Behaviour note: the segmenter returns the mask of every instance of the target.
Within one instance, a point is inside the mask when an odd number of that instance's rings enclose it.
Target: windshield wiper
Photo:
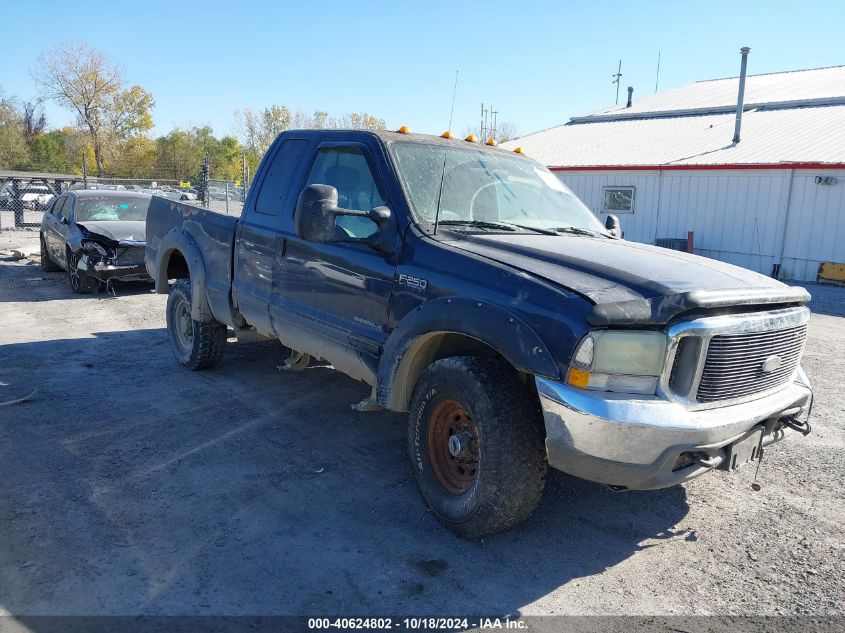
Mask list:
[[[573,226],[567,226],[563,227],[556,227],[554,230],[555,233],[568,233],[576,235],[580,235],[594,237],[600,236],[605,237],[607,236],[605,234],[600,232]]]
[[[556,235],[557,231],[553,230],[499,221],[469,220],[440,220],[439,225],[458,225],[471,226],[483,228],[500,229],[511,231],[519,229],[532,231],[543,234],[552,235]]]

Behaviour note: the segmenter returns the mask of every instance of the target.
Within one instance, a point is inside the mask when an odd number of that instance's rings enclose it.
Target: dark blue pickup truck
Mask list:
[[[174,354],[187,369],[201,369],[216,364],[223,354],[229,327],[241,339],[266,337],[280,340],[292,352],[287,365],[296,369],[316,358],[373,387],[373,397],[363,407],[409,412],[408,444],[415,477],[426,501],[443,523],[462,535],[477,536],[505,529],[529,517],[541,498],[547,466],[621,489],[649,489],[675,485],[714,469],[728,470],[761,458],[763,448],[793,430],[806,435],[812,392],[800,364],[809,318],[808,293],[747,270],[710,259],[622,240],[615,217],[604,226],[549,170],[521,154],[466,140],[392,132],[312,130],[281,133],[264,157],[239,219],[157,197],[148,212],[146,265],[159,293],[168,293],[167,326]]]

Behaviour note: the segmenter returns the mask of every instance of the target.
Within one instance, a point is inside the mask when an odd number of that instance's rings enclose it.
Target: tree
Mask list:
[[[286,106],[273,105],[255,114],[249,107],[235,112],[235,125],[239,132],[243,142],[249,152],[259,157],[264,154],[278,134],[292,127],[294,116],[290,109]],[[297,116],[301,123],[301,114],[297,112]]]
[[[351,112],[342,118],[338,123],[337,127],[342,128],[351,129],[384,130],[386,126],[385,120],[377,117],[366,112]]]
[[[153,124],[150,112],[154,105],[153,97],[140,86],[134,85],[127,89],[123,88],[124,81],[122,71],[109,61],[104,54],[83,43],[61,44],[41,55],[38,60],[38,69],[32,74],[43,90],[43,96],[75,112],[78,125],[87,132],[93,149],[98,175],[103,176],[106,156],[121,141],[150,130]]]
[[[247,154],[247,161],[253,174],[261,158],[279,133],[289,129],[328,129],[332,128],[382,130],[386,127],[385,120],[365,112],[352,112],[338,119],[321,110],[317,110],[310,116],[301,111],[292,112],[288,106],[280,105],[273,105],[255,114],[249,107],[235,112],[235,127]]]
[[[0,96],[0,168],[12,169],[25,167],[28,162],[28,150],[25,138],[23,118],[18,110],[14,101]]]
[[[517,138],[517,126],[509,121],[501,121],[497,123],[495,134],[495,140],[499,143],[503,143]],[[489,131],[485,130],[486,138],[482,138],[481,129],[477,126],[467,126],[464,131],[464,136],[471,134],[475,135],[480,142],[486,142],[490,136]]]
[[[37,136],[43,133],[47,126],[46,116],[43,110],[40,99],[35,99],[37,100],[24,102],[22,108],[22,115],[25,139],[28,146],[32,146]]]
[[[61,173],[70,173],[74,171],[76,142],[78,139],[71,138],[74,134],[74,130],[51,130],[35,137],[30,147],[31,157],[31,168],[37,171]]]

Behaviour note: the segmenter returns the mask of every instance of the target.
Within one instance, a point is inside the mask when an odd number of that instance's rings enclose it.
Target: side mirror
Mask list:
[[[364,243],[380,250],[392,249],[393,240],[388,238],[392,232],[384,230],[392,218],[391,210],[384,206],[376,207],[369,211],[343,209],[338,207],[338,192],[333,186],[319,184],[312,184],[305,187],[299,195],[294,214],[295,229],[298,237],[310,241],[320,243],[345,242]],[[366,217],[378,226],[379,230],[375,235],[365,238],[352,238],[342,235],[337,228],[336,221],[338,216]]]
[[[621,238],[622,234],[621,225],[618,217],[612,214],[608,214],[606,219],[605,226],[608,231],[615,237]]]

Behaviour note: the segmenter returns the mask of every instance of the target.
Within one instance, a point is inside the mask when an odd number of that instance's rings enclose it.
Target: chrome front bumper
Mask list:
[[[683,405],[654,396],[637,398],[630,395],[588,391],[572,387],[560,382],[537,377],[536,383],[544,415],[549,466],[588,480],[629,489],[651,489],[667,487],[689,480],[719,466],[726,458],[726,447],[743,438],[754,426],[766,423],[763,446],[779,440],[786,434],[777,422],[782,418],[796,418],[806,412],[813,397],[808,379],[799,366],[789,384],[773,394],[752,401],[715,408],[691,410]],[[683,453],[707,456],[705,460],[677,469],[679,459]]]

